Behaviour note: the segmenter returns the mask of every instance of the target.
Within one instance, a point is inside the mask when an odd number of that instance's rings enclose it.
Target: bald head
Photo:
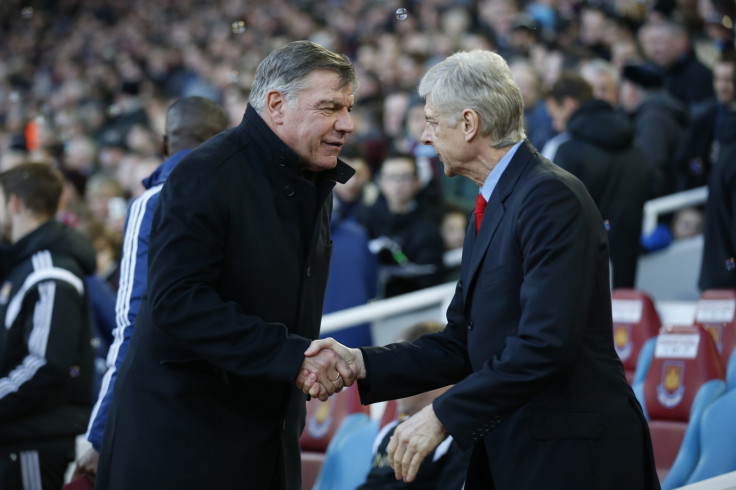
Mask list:
[[[224,110],[219,104],[209,99],[198,96],[191,96],[179,99],[172,104],[167,111],[166,118],[166,133],[164,137],[164,152],[167,156],[182,150],[192,148],[196,146],[227,128],[227,118]]]

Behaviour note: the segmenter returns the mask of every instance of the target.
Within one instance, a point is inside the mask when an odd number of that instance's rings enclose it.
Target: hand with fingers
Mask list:
[[[356,379],[365,379],[365,370],[361,350],[348,348],[331,338],[314,340],[305,353],[305,359],[295,385],[305,393],[324,401],[332,394],[340,391],[343,387],[352,385]],[[326,371],[328,376],[321,376]],[[315,364],[320,367],[314,369]]]
[[[312,356],[305,357],[295,383],[297,387],[305,393],[324,401],[333,394],[341,391],[346,384],[342,375],[349,376],[351,372],[344,360],[333,350],[325,349]]]
[[[449,434],[435,414],[431,403],[410,418],[398,425],[389,443],[387,450],[390,465],[394,469],[396,480],[403,480],[408,483],[414,480],[421,464],[425,457],[435,449]]]

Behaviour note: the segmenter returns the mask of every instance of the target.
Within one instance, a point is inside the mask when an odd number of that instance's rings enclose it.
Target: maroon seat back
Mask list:
[[[624,366],[627,379],[631,384],[635,372],[640,351],[646,341],[657,336],[661,325],[660,318],[651,298],[646,292],[640,290],[619,288],[612,291],[612,313],[614,344],[616,351]]]

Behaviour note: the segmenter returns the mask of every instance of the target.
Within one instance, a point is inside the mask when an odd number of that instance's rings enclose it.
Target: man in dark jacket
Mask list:
[[[613,287],[633,288],[635,284],[639,245],[644,203],[648,194],[648,180],[645,157],[634,144],[633,128],[625,116],[618,114],[608,102],[593,98],[592,89],[583,78],[575,74],[563,74],[550,91],[548,98],[549,111],[557,114],[570,138],[560,145],[553,159],[555,163],[579,178],[585,185],[599,208],[608,232],[613,273],[612,278]]]
[[[227,119],[223,108],[214,101],[198,96],[188,96],[175,101],[167,110],[162,147],[163,153],[167,158],[142,183],[146,191],[130,204],[127,214],[121,264],[121,271],[116,305],[113,306],[116,326],[107,357],[107,366],[87,430],[87,438],[92,446],[77,462],[74,477],[82,474],[94,484],[100,448],[114,386],[118,371],[127,352],[143,294],[147,285],[148,246],[153,215],[163,184],[173,169],[194,147],[227,128]]]
[[[311,340],[318,337],[332,244],[330,237],[331,192],[336,181],[345,182],[354,171],[336,157],[353,126],[350,114],[357,82],[350,60],[310,42],[298,40],[272,52],[258,67],[242,124],[217,135],[188,153],[167,178],[154,214],[149,245],[148,287],[139,310],[130,347],[118,375],[103,438],[96,485],[107,490],[143,488],[170,489],[211,489],[298,490],[301,484],[299,440],[306,414],[306,396],[293,386],[299,370],[314,363],[303,356]],[[316,367],[326,387],[321,399],[342,388],[343,379],[325,362]]]
[[[90,243],[80,234],[54,220],[63,184],[62,174],[46,164],[27,163],[0,173],[0,224],[4,239],[12,245],[2,251],[3,269],[0,273],[0,318],[4,319],[0,333],[0,489],[58,489],[62,486],[66,469],[75,456],[76,435],[83,433],[91,407],[94,369],[88,299],[84,278],[95,271],[95,253]]]
[[[635,133],[635,142],[645,155],[648,169],[650,190],[649,197],[654,198],[673,193],[676,189],[678,165],[678,159],[681,154],[682,142],[686,133],[689,116],[687,107],[664,90],[662,74],[655,68],[648,65],[632,65],[624,66],[620,98],[623,109],[631,116]]]

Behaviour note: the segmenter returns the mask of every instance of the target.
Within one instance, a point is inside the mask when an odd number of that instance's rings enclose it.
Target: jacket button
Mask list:
[[[280,157],[279,161],[279,165],[283,167],[285,167],[287,166],[287,162],[285,158],[284,157]]]
[[[288,185],[284,187],[283,191],[284,195],[288,197],[292,197],[295,195],[295,191],[292,186]]]
[[[474,329],[473,328],[473,322],[471,321],[469,321],[467,325],[467,329],[470,330]]]
[[[306,272],[306,276],[307,278],[311,277],[311,266],[307,266]]]

